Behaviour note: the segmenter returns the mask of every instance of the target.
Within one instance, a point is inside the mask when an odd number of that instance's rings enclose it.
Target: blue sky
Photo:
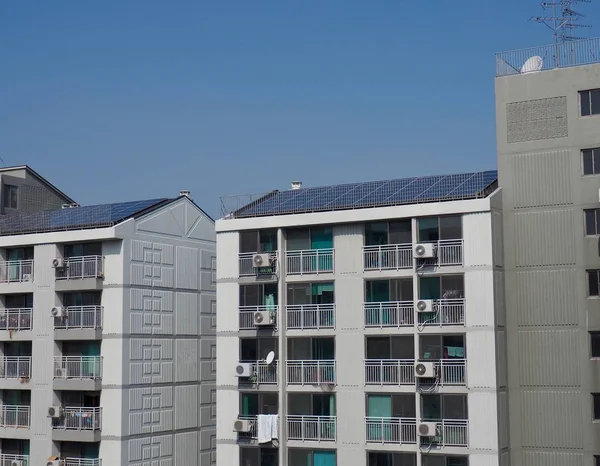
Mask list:
[[[218,215],[219,196],[289,188],[289,181],[299,179],[307,186],[495,168],[494,52],[550,43],[553,35],[544,26],[527,22],[529,17],[540,13],[538,0],[464,1],[343,0],[257,1],[104,0],[95,2],[14,0],[0,5],[0,155],[7,165],[28,164],[82,204],[98,203],[176,195],[180,189],[191,189],[193,198],[211,214]],[[592,21],[600,15],[599,2],[577,6]],[[596,35],[600,22],[583,32],[590,38]]]

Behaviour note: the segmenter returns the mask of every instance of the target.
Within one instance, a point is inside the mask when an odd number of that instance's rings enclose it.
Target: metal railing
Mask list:
[[[466,384],[466,359],[443,359],[438,362],[438,367],[439,381],[440,385],[457,385],[461,386]]]
[[[31,370],[32,356],[8,356],[0,358],[0,378],[5,379],[27,379],[31,378]]]
[[[336,384],[336,364],[335,360],[287,360],[287,383],[291,385],[311,385],[332,384]]]
[[[9,428],[11,427],[20,428],[30,427],[30,416],[31,406],[9,405],[0,405],[0,427]]]
[[[417,312],[419,326],[436,326],[459,325],[465,325],[465,298],[458,298],[456,299],[445,299],[435,300],[432,312]]]
[[[364,303],[364,308],[365,328],[400,327],[414,326],[414,301],[402,301],[400,302],[374,302]]]
[[[23,466],[29,466],[29,455],[1,454],[0,455],[0,466],[12,466],[15,464],[19,464]]]
[[[331,329],[335,328],[335,304],[303,304],[299,305],[290,305],[286,306],[287,320],[287,329]]]
[[[414,373],[415,361],[410,359],[405,360],[389,359],[368,359],[364,361],[365,377],[365,385],[415,385],[415,377]]]
[[[258,328],[264,328],[264,326],[257,326],[254,322],[254,316],[255,312],[262,311],[269,311],[274,321],[273,327],[276,328],[277,324],[277,319],[278,305],[260,305],[256,306],[239,306],[239,330],[254,330]]]
[[[56,268],[56,279],[71,279],[94,278],[102,278],[104,275],[104,257],[97,255],[92,255],[88,256],[82,256],[68,257],[64,258],[65,266],[63,267]]]
[[[66,317],[54,317],[54,329],[97,329],[102,328],[103,310],[103,306],[94,305],[92,306],[70,306],[66,307]]]
[[[101,466],[102,460],[98,458],[93,459],[83,458],[78,458],[68,457],[60,460],[60,466]]]
[[[250,439],[254,439],[257,438],[257,416],[245,416],[242,415],[238,416],[239,421],[240,420],[246,420],[251,421],[251,428],[249,432],[241,432],[238,434],[240,438]]]
[[[463,261],[463,239],[456,239],[454,240],[441,240],[438,242],[437,255],[437,261],[438,265],[462,265]]]
[[[32,330],[32,308],[8,308],[0,310],[0,330],[14,330],[18,331],[23,330]]]
[[[417,439],[416,418],[395,418],[365,417],[366,431],[366,443],[413,444],[417,444]]]
[[[287,418],[287,436],[288,440],[314,441],[336,441],[336,416],[315,416],[289,415]]]
[[[253,260],[253,256],[258,252],[250,253],[239,253],[239,276],[252,276],[260,274],[272,274],[276,272],[277,268],[277,264],[278,254],[275,250],[271,252],[266,252],[263,254],[269,254],[274,256],[274,260],[269,266],[257,268],[254,265]]]
[[[310,250],[286,251],[286,256],[287,274],[291,275],[316,274],[333,272],[334,268],[334,249],[312,249]]]
[[[469,443],[468,430],[469,420],[453,420],[448,419],[444,420],[423,420],[420,422],[433,422],[437,423],[437,435],[434,437],[421,437],[421,445],[424,446],[429,444],[433,445],[449,447],[467,447]]]
[[[102,408],[98,407],[94,408],[86,407],[66,407],[62,409],[62,417],[53,419],[53,429],[74,430],[93,430],[91,431],[101,430],[101,426]]]
[[[102,366],[103,358],[100,356],[58,356],[54,358],[54,379],[102,379]]]
[[[29,282],[33,280],[33,272],[34,260],[13,260],[9,261],[0,261],[0,283],[25,282]]]
[[[264,361],[240,361],[243,362],[252,364],[252,370],[253,376],[250,378],[253,383],[262,384],[278,384],[278,361],[274,361],[270,364],[268,364]]]
[[[588,39],[577,40],[548,45],[528,48],[503,52],[496,54],[496,77],[520,74],[523,66],[530,57],[537,56],[543,58],[543,65],[540,71],[591,64],[600,62],[600,38],[590,38]]]
[[[409,268],[413,268],[413,263],[412,244],[396,244],[368,246],[363,246],[364,264],[364,270],[395,270]]]

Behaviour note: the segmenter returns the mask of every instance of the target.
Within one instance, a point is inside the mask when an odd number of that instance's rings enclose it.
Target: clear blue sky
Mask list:
[[[538,0],[481,1],[329,0],[275,1],[75,0],[12,0],[0,4],[0,154],[7,165],[28,164],[81,203],[87,204],[176,195],[180,189],[190,189],[195,200],[214,216],[218,214],[218,196],[288,188],[291,179],[301,179],[306,186],[495,168],[494,90],[494,52],[551,43],[551,31],[527,20],[540,12]],[[600,0],[578,7],[596,27],[583,31],[588,38],[597,35]]]

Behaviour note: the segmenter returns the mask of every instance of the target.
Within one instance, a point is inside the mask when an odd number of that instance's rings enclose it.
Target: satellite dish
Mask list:
[[[274,361],[275,355],[274,351],[272,351],[268,353],[265,360],[267,364],[271,364]]]
[[[523,74],[538,71],[542,71],[544,63],[542,57],[538,56],[532,56],[525,62],[521,69],[521,73]]]

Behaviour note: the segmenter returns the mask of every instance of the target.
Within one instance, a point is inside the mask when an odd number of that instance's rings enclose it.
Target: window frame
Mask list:
[[[581,164],[582,176],[593,176],[600,175],[600,147],[590,147],[580,150],[581,156]],[[592,173],[586,173],[585,168],[585,159],[586,153],[590,153],[591,157]],[[598,159],[599,164],[596,164],[596,155],[598,153]],[[595,166],[598,165],[598,167]]]
[[[16,185],[4,184],[3,191],[3,207],[6,209],[17,210],[19,207],[19,187]],[[16,199],[15,200],[15,205],[13,206],[11,201],[13,200],[11,195],[14,190]]]
[[[591,393],[592,409],[592,421],[595,422],[600,422],[600,393]]]
[[[600,235],[600,208],[594,208],[590,209],[584,209],[583,211],[585,236],[590,237],[596,236]],[[593,224],[593,233],[589,233],[588,218],[588,214],[591,213],[594,215]]]
[[[588,332],[589,336],[589,350],[590,358],[593,359],[600,359],[600,331],[590,331]],[[594,336],[598,337],[597,346],[597,354],[594,354]]]
[[[594,88],[592,89],[587,89],[578,91],[579,103],[579,115],[581,118],[597,116],[600,115],[600,105],[596,113],[594,113],[593,100],[592,96],[594,92],[600,94],[600,88]],[[586,114],[583,113],[584,108],[583,103],[583,99],[585,95],[587,98],[587,106],[590,112]]]
[[[587,298],[600,298],[600,269],[586,269],[587,281]],[[593,275],[595,275],[596,289],[593,295],[590,286]]]

